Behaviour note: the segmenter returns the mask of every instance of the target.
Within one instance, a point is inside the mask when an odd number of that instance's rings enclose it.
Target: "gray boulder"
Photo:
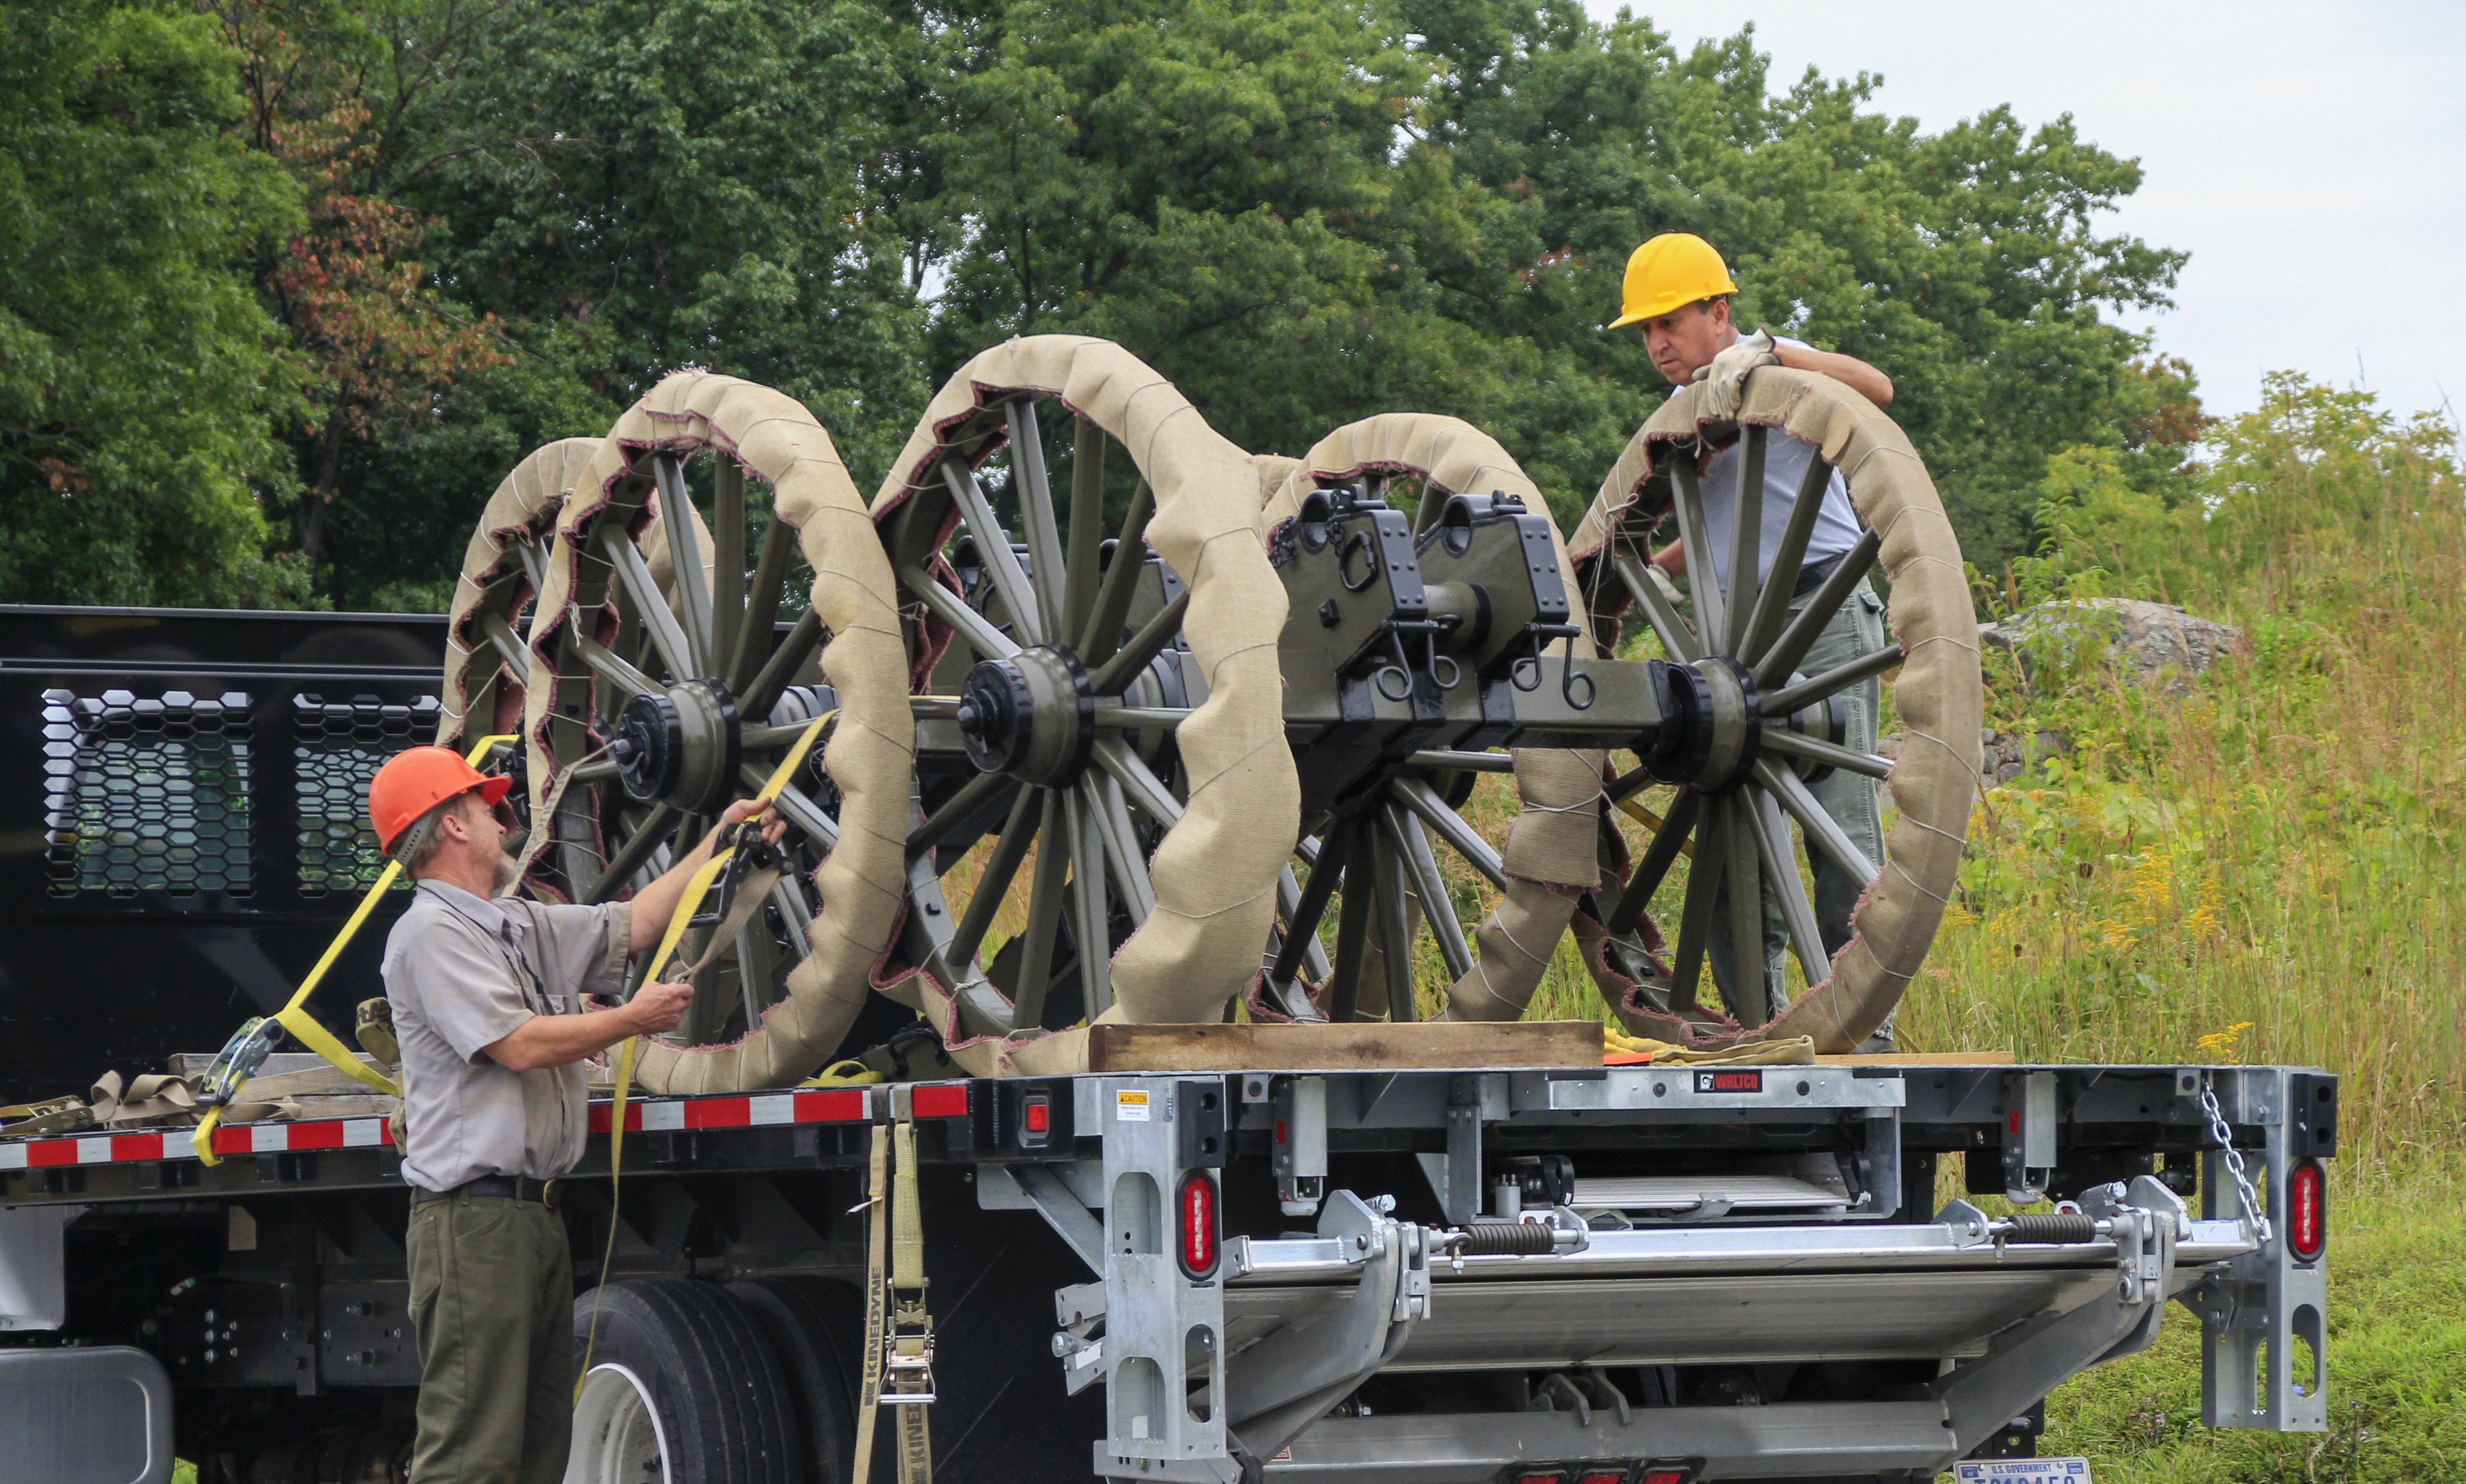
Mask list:
[[[2124,678],[2142,686],[2159,686],[2174,695],[2187,693],[2190,680],[2229,656],[2249,653],[2250,640],[2239,628],[2194,616],[2179,606],[2116,597],[2043,603],[1980,631],[1984,642],[2015,653],[2026,680],[2040,666],[2103,660],[2112,663]]]

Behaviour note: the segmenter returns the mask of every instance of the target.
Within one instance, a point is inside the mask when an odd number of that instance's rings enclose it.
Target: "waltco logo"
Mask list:
[[[1125,1091],[1116,1092],[1116,1120],[1120,1122],[1138,1122],[1151,1121],[1151,1093],[1146,1091]]]
[[[1762,1074],[1760,1070],[1723,1069],[1719,1070],[1699,1070],[1694,1073],[1694,1091],[1698,1093],[1760,1093],[1762,1090]]]

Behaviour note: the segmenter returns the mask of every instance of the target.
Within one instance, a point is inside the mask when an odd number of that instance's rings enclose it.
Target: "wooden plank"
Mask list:
[[[1222,1023],[1154,1025],[1100,1024],[1087,1028],[1088,1071],[1207,1071],[1584,1068],[1601,1066],[1603,1041],[1598,1022],[1365,1023],[1331,1024]]]
[[[2011,1066],[2015,1061],[2014,1053],[2008,1050],[1994,1051],[1819,1055],[1816,1060],[1820,1065],[1914,1068],[1951,1067]]]

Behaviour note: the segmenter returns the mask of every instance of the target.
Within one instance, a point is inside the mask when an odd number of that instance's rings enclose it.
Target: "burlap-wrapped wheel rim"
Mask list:
[[[1605,921],[1577,924],[1598,980],[1631,1031],[1694,1044],[1810,1035],[1823,1052],[1850,1050],[1882,1024],[1917,971],[1953,889],[1977,780],[1982,697],[1975,617],[1956,539],[1924,466],[1898,427],[1861,396],[1823,375],[1768,366],[1751,374],[1735,422],[1702,416],[1703,388],[1683,388],[1638,431],[1603,484],[1571,547],[1597,621],[1611,621],[1629,604],[1642,609],[1666,652],[1737,691],[1759,731],[1733,776],[1681,784]],[[1811,989],[1776,1014],[1759,1001],[1760,976],[1740,975],[1737,1020],[1697,1009],[1694,991],[1712,933],[1727,931],[1735,962],[1763,962],[1762,892],[1776,895]],[[1895,809],[1881,864],[1867,862],[1807,790],[1801,773],[1820,767],[1890,779]],[[1811,677],[1796,669],[1826,620],[1877,566],[1891,584],[1888,645]],[[1897,763],[1850,750],[1826,734],[1828,698],[1898,665],[1894,696],[1905,741]],[[1811,848],[1865,881],[1845,946],[1825,954],[1789,846],[1785,821],[1798,823]],[[1786,616],[1827,474],[1838,470],[1864,531],[1795,618]],[[1763,457],[1774,438],[1814,445],[1808,478],[1759,581]],[[1741,451],[1740,506],[1728,551],[1711,551],[1696,485],[1699,460],[1736,438]],[[1648,579],[1638,549],[1666,512],[1677,517],[1698,619],[1692,625]],[[1694,857],[1670,964],[1623,935],[1650,924],[1644,910],[1684,848]],[[1608,790],[1620,800],[1652,780],[1641,766]],[[1759,892],[1719,892],[1721,880],[1760,880]],[[1716,896],[1730,908],[1716,925]]]
[[[1213,431],[1164,377],[1114,344],[1083,336],[1019,338],[976,356],[940,391],[876,497],[873,511],[908,607],[911,684],[927,695],[918,821],[908,834],[908,929],[877,982],[919,1009],[971,1070],[1027,1069],[1025,1046],[1044,1025],[1076,1016],[1146,1023],[1211,1021],[1254,979],[1297,809],[1291,761],[1283,744],[1276,648],[1286,599],[1253,534],[1259,483],[1251,459]],[[1034,854],[1023,930],[991,964],[979,954],[996,909]],[[940,879],[980,840],[982,871],[964,910],[945,903]],[[1076,419],[1068,442],[1047,447],[1046,409]],[[1069,502],[1061,505],[1045,465],[1066,455]],[[1034,1056],[1066,1066],[1072,1043],[1057,1038]],[[1106,472],[1106,449],[1116,443],[1132,467]],[[1000,489],[986,491],[996,453],[1006,453]],[[1017,546],[996,500],[1018,511]]]
[[[507,659],[498,621],[531,596],[520,705],[538,851],[530,884],[540,895],[586,902],[620,898],[698,841],[727,801],[753,794],[814,716],[837,714],[826,744],[779,796],[793,866],[751,923],[706,965],[682,1044],[647,1042],[637,1073],[649,1091],[695,1091],[787,1085],[812,1073],[845,1036],[899,914],[899,897],[868,885],[896,867],[914,750],[891,583],[872,526],[825,430],[794,398],[739,379],[688,371],[665,378],[598,440],[569,440],[527,461],[526,470],[555,453],[563,499],[517,498],[531,556],[491,532],[510,529],[494,504],[474,547],[456,625]],[[464,683],[461,711],[508,712],[516,693],[502,667],[493,688]],[[813,571],[808,606],[793,624],[780,622],[798,556]],[[749,541],[748,477],[771,486],[773,499],[758,543]],[[689,464],[707,460],[712,520],[692,507]],[[449,701],[472,645],[449,656]]]
[[[1448,776],[1406,770],[1376,792],[1349,796],[1340,809],[1310,821],[1299,861],[1311,877],[1334,871],[1334,879],[1299,888],[1290,870],[1284,885],[1283,930],[1254,1014],[1268,1018],[1291,1007],[1292,996],[1279,994],[1302,973],[1325,986],[1334,975],[1316,939],[1331,891],[1356,881],[1376,899],[1358,950],[1345,943],[1341,918],[1334,963],[1360,965],[1351,990],[1315,1008],[1341,1018],[1412,1018],[1410,954],[1388,954],[1390,939],[1408,941],[1426,924],[1451,979],[1443,1016],[1454,1020],[1513,1020],[1524,1014],[1581,894],[1600,880],[1596,843],[1603,753],[1584,749],[1519,747],[1497,759],[1514,775],[1519,805],[1503,848],[1493,849],[1455,809]],[[1267,491],[1260,522],[1264,538],[1293,517],[1311,489],[1366,481],[1365,492],[1379,493],[1390,480],[1419,480],[1422,489],[1414,525],[1417,535],[1438,521],[1447,499],[1459,493],[1507,495],[1545,517],[1548,506],[1536,485],[1498,441],[1460,418],[1429,414],[1385,414],[1349,424],[1318,442]],[[1436,864],[1439,849],[1451,850],[1500,895],[1468,940]],[[1554,526],[1551,532],[1567,589],[1576,592],[1575,573]],[[1573,653],[1589,660],[1595,648],[1580,637]]]

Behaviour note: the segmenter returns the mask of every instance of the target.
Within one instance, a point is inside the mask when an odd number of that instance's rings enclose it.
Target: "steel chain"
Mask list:
[[[2204,1071],[2200,1085],[2200,1102],[2209,1123],[2209,1131],[2224,1155],[2224,1162],[2234,1182],[2245,1219],[2253,1228],[2264,1247],[2272,1240],[2272,1225],[2261,1211],[2258,1198],[2249,1180],[2243,1156],[2233,1145],[2231,1129],[2225,1118],[2214,1090],[2213,1076]]]

